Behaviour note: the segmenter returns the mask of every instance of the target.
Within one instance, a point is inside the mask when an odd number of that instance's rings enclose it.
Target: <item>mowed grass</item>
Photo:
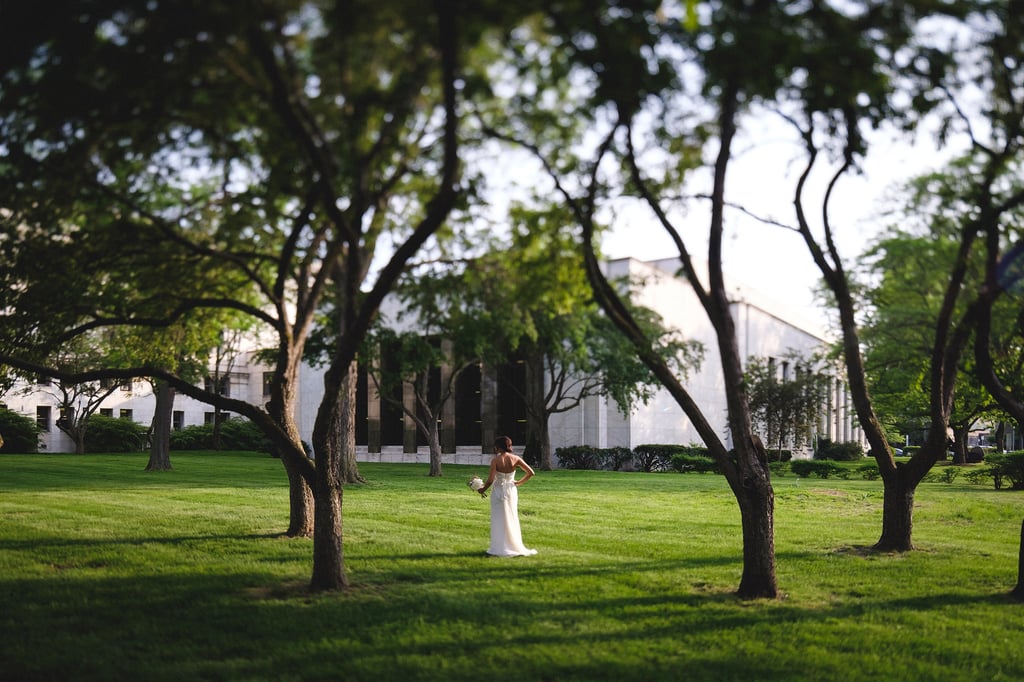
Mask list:
[[[926,483],[919,490],[915,515],[915,553],[878,555],[867,550],[881,532],[880,482],[776,478],[776,549],[781,599],[745,602],[734,597],[742,569],[738,509],[723,479],[715,475],[544,471],[521,490],[520,509],[526,544],[540,551],[534,558],[487,558],[488,506],[464,484],[483,467],[445,466],[442,478],[429,478],[425,465],[361,465],[369,484],[347,487],[344,498],[346,563],[353,587],[342,594],[311,594],[305,589],[311,570],[311,540],[282,538],[287,519],[287,485],[280,461],[249,453],[174,453],[172,472],[144,473],[145,456],[0,456],[0,680],[872,680],[1024,680],[1024,605],[1007,599],[1016,577],[1024,494],[956,484]]]

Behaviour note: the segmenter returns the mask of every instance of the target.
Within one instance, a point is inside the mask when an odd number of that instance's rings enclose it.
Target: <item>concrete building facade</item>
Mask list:
[[[624,258],[605,264],[610,278],[626,277],[639,282],[636,302],[660,313],[665,325],[704,345],[706,354],[700,367],[692,369],[684,383],[728,445],[725,389],[714,332],[689,284],[676,275],[678,260],[644,262]],[[500,368],[483,365],[470,368],[461,378],[455,396],[441,416],[441,440],[446,462],[481,464],[488,460],[495,435],[509,435],[518,446],[525,432],[525,411],[516,389],[524,380],[523,368],[514,362]],[[648,404],[638,406],[626,415],[605,398],[587,398],[579,408],[552,417],[550,428],[552,447],[579,445],[599,447],[700,443],[696,429],[664,388]],[[807,356],[827,343],[822,325],[740,283],[729,284],[741,355],[780,359],[780,374],[785,374],[784,360],[791,352]],[[357,441],[361,460],[389,462],[428,462],[425,441],[394,400],[413,405],[411,391],[385,401],[362,371],[357,392]],[[41,443],[46,452],[73,452],[73,442],[56,427],[60,407],[51,386],[20,386],[3,398],[9,408],[36,420],[42,430]],[[223,376],[221,391],[260,406],[265,403],[268,369],[257,362],[252,352],[236,357],[229,371],[211,368],[211,374]],[[830,396],[822,411],[819,435],[838,441],[862,440],[842,379],[832,379]],[[149,383],[138,381],[115,390],[102,404],[101,413],[150,424],[155,402]],[[323,371],[304,365],[299,378],[299,398],[296,416],[304,439],[309,442],[322,391]],[[210,422],[214,417],[212,407],[179,395],[174,405],[174,428]],[[438,375],[451,369],[440,367]]]

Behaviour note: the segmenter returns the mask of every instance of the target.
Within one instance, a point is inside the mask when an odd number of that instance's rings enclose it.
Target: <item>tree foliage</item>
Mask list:
[[[821,420],[828,388],[828,379],[814,360],[791,353],[777,361],[773,358],[754,357],[748,360],[745,372],[745,384],[750,404],[752,424],[762,434],[768,448],[780,458],[783,449],[799,449],[813,445],[817,427]]]
[[[10,189],[3,215],[3,360],[30,369],[47,369],[49,353],[73,337],[95,327],[157,327],[194,322],[196,310],[221,309],[245,315],[271,331],[275,349],[273,394],[266,409],[199,389],[174,366],[133,365],[107,370],[106,377],[153,376],[172,382],[179,391],[250,418],[268,433],[287,468],[292,490],[291,534],[314,534],[313,587],[328,589],[346,585],[340,545],[341,492],[335,472],[346,453],[337,430],[351,407],[343,381],[377,308],[412,254],[437,231],[457,196],[456,38],[453,3],[439,0],[426,13],[406,2],[294,2],[142,4],[112,0],[53,11],[47,5],[21,5],[4,18],[2,38],[7,49],[0,73],[0,131],[4,140],[0,179]],[[293,413],[299,360],[315,313],[328,296],[340,309],[341,332],[332,353],[315,438],[317,466],[303,452]],[[396,246],[372,279],[367,279],[378,241],[387,234]],[[480,28],[467,20],[462,36]]]

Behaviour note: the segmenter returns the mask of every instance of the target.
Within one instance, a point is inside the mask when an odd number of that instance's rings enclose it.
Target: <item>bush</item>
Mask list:
[[[146,446],[148,428],[129,419],[116,418],[95,414],[89,417],[87,421],[84,444],[85,452],[90,453],[141,452]]]
[[[212,438],[212,427],[205,425],[192,425],[173,431],[170,435],[170,450],[196,450],[209,449]]]
[[[1024,489],[1024,450],[1004,453],[992,453],[988,457],[989,470],[994,480],[996,489],[1000,489],[1004,479],[1008,481],[1011,489],[1020,490]]]
[[[0,452],[26,454],[37,453],[39,444],[39,430],[36,422],[32,419],[6,408],[0,408],[0,434],[3,438],[4,442]]]
[[[856,472],[865,480],[876,480],[881,476],[876,462],[871,463],[864,464],[857,467]]]
[[[700,454],[694,451],[701,449],[696,446],[668,445],[664,444],[645,444],[634,447],[634,461],[638,468],[645,472],[666,471],[672,467],[672,456],[678,454]]]
[[[231,418],[222,423],[220,435],[221,441],[221,448],[227,450],[239,450],[269,453],[271,449],[270,442],[259,427],[247,419],[239,418]]]
[[[864,453],[863,446],[858,441],[834,442],[828,439],[820,439],[817,451],[815,454],[815,459],[822,460],[847,461],[856,461],[864,457]]]
[[[843,468],[831,461],[805,460],[795,460],[789,463],[792,470],[798,477],[805,478],[813,475],[819,478],[826,479],[833,475],[841,476],[844,472]]]
[[[269,441],[255,424],[245,418],[230,418],[222,422],[220,429],[220,449],[263,452],[270,453],[271,449]],[[170,442],[171,450],[208,450],[214,448],[213,424],[203,424],[184,427],[171,433]]]
[[[581,470],[593,470],[600,469],[602,462],[598,449],[590,446],[582,445],[556,448],[555,455],[558,459],[561,468]]]
[[[940,482],[949,484],[954,482],[961,472],[960,468],[956,466],[945,465],[940,467],[935,467],[927,473],[923,480],[926,482]]]
[[[986,484],[994,478],[990,467],[979,467],[977,468],[972,468],[964,474],[964,478],[971,484]],[[997,489],[1000,485],[996,485]]]
[[[789,462],[792,458],[792,451],[787,449],[767,449],[766,451],[767,457],[769,462]]]
[[[694,472],[699,473],[718,472],[718,466],[716,461],[711,457],[706,455],[685,453],[676,453],[671,456],[671,467],[676,471],[682,473]]]
[[[601,449],[599,455],[601,466],[616,471],[618,471],[631,464],[634,458],[634,454],[631,448],[621,447],[616,447]]]

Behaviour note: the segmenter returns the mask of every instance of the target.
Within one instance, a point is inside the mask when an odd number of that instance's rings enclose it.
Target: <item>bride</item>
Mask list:
[[[518,487],[534,476],[534,470],[521,458],[513,453],[511,439],[506,436],[496,438],[494,447],[495,455],[491,460],[489,475],[480,492],[482,496],[490,486],[495,485],[491,498],[490,545],[486,553],[495,556],[521,556],[537,554],[537,550],[527,548],[522,541],[520,524],[518,516]],[[518,481],[514,478],[517,467],[525,473]]]

